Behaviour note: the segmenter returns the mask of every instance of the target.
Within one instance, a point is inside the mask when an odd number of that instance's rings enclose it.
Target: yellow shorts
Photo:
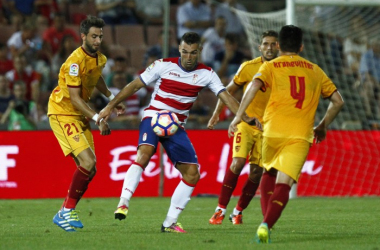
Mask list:
[[[288,175],[297,182],[306,159],[311,145],[308,141],[300,139],[280,138],[267,137],[263,137],[263,145],[262,149],[263,155],[263,165],[266,170],[271,170],[269,169],[274,168]]]
[[[248,155],[250,164],[254,164],[258,165],[262,168],[262,156],[261,152],[262,142],[262,132],[255,128],[256,127],[251,126],[244,122],[242,122],[237,125],[237,130],[234,135],[233,146],[233,157],[247,158]]]
[[[94,152],[94,142],[93,137],[91,131],[90,125],[86,118],[82,116],[71,116],[49,115],[49,121],[50,125],[58,141],[65,156],[66,156],[72,153],[75,157],[79,155],[82,151],[90,147],[91,147]]]

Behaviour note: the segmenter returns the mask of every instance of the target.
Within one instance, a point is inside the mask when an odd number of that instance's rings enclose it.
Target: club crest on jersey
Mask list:
[[[147,137],[147,133],[144,133],[143,136],[142,140],[145,141],[146,141]]]
[[[80,135],[76,135],[72,138],[77,142],[79,142],[80,137],[78,136]]]
[[[76,76],[78,76],[79,71],[79,67],[78,64],[71,64],[70,67],[69,71],[69,75]]]
[[[198,75],[196,74],[194,74],[192,82],[193,84],[197,84],[196,83],[198,79]]]
[[[238,152],[239,152],[241,146],[235,146],[235,151]]]

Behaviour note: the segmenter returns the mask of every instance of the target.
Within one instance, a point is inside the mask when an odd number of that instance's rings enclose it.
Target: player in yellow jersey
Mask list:
[[[80,23],[80,30],[82,41],[82,46],[75,50],[61,67],[59,74],[58,86],[52,92],[49,99],[48,108],[48,113],[50,125],[58,141],[65,156],[70,155],[74,160],[77,167],[75,171],[65,200],[61,208],[53,218],[53,222],[66,231],[71,232],[75,231],[75,228],[82,228],[83,225],[79,219],[75,209],[76,205],[87,189],[96,172],[96,157],[94,151],[94,143],[90,128],[89,119],[97,120],[98,114],[89,107],[88,102],[95,87],[112,101],[114,97],[108,89],[101,74],[108,58],[98,51],[103,38],[103,34],[102,29],[105,24],[103,20],[96,17],[89,16]],[[99,128],[101,135],[110,135],[110,128],[104,120],[99,123]],[[121,105],[117,108],[119,113],[123,112],[124,106]]]
[[[327,128],[337,115],[344,104],[342,97],[333,83],[319,66],[303,58],[298,55],[303,49],[301,28],[291,25],[282,26],[279,37],[280,56],[272,61],[264,63],[254,77],[251,85],[244,95],[237,114],[229,128],[229,136],[233,135],[244,111],[255,97],[258,91],[271,89],[271,94],[264,114],[262,158],[265,171],[270,172],[274,169],[278,170],[275,179],[261,179],[261,191],[262,199],[266,200],[266,207],[264,213],[264,218],[257,230],[257,242],[266,243],[270,242],[270,230],[279,218],[289,199],[289,192],[293,183],[297,182],[302,168],[314,139],[317,144],[326,138]],[[321,96],[331,101],[324,117],[318,125],[313,129],[316,110]],[[274,194],[267,194],[264,189],[269,181],[275,182]]]
[[[263,170],[262,167],[261,157],[262,131],[255,126],[242,122],[237,127],[233,142],[233,159],[230,167],[226,170],[217,207],[214,214],[209,220],[209,224],[221,224],[225,216],[227,206],[230,200],[232,194],[237,184],[238,178],[245,165],[248,154],[249,155],[250,173],[248,178],[243,187],[241,195],[237,204],[229,218],[234,225],[243,223],[242,218],[242,211],[247,207],[254,196],[259,185]],[[272,30],[269,30],[262,33],[260,44],[258,48],[261,53],[261,56],[249,61],[243,63],[234,77],[227,87],[227,89],[232,95],[241,88],[245,91],[248,85],[264,61],[269,61],[277,57],[278,51],[276,44],[278,39],[278,33]],[[265,108],[269,98],[270,92],[265,92],[261,91],[245,111],[251,117],[255,117],[262,123]],[[208,125],[208,129],[212,129],[219,120],[219,116],[224,106],[222,102],[218,101],[217,105]]]

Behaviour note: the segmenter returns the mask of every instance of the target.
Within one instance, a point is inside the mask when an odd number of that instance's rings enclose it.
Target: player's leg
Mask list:
[[[218,201],[218,205],[215,210],[214,214],[212,216],[209,220],[209,223],[216,225],[222,224],[222,222],[225,217],[226,210],[233,192],[235,190],[239,176],[246,162],[246,158],[238,157],[234,157],[230,166],[226,171],[223,181]]]
[[[96,160],[93,150],[93,141],[88,122],[78,117],[72,117],[50,116],[49,119],[52,129],[65,155],[73,155],[76,159],[77,167],[74,173],[64,204],[54,217],[53,222],[62,228],[67,231],[75,231],[73,227],[83,228],[83,224],[81,223],[75,210],[76,205],[86,189],[90,180],[91,173],[94,171]]]
[[[230,220],[234,225],[243,224],[243,219],[242,221],[243,216],[242,214],[243,210],[247,208],[249,204],[255,195],[260,183],[261,178],[263,170],[263,168],[258,166],[257,164],[250,164],[250,173],[242,189],[242,192],[240,196],[237,204],[233,211],[233,212],[230,216]]]
[[[253,145],[253,141],[249,136],[251,127],[245,123],[240,123],[237,127],[237,131],[234,135],[233,145],[232,152],[233,159],[230,167],[226,169],[226,172],[223,181],[218,201],[218,205],[215,210],[214,214],[212,216],[209,220],[209,223],[217,225],[221,224],[225,216],[227,205],[228,205],[233,192],[235,190],[239,176],[246,163],[246,159]]]
[[[124,179],[122,190],[119,203],[115,212],[115,219],[122,220],[126,218],[128,212],[129,204],[130,200],[138,185],[144,169],[145,169],[154,153],[155,153],[158,142],[158,137],[153,131],[150,124],[151,119],[148,118],[143,120],[140,124],[139,131],[139,139],[137,152],[137,156],[136,161],[132,163],[127,172]]]
[[[264,169],[264,172],[261,179],[260,188],[261,197],[260,200],[263,217],[265,214],[266,213],[269,200],[274,191],[276,180],[277,174],[277,170],[273,168],[268,171]]]
[[[200,178],[199,167],[196,153],[185,131],[181,127],[176,134],[166,139],[162,139],[161,142],[168,156],[172,162],[180,172],[182,176],[182,180],[180,181],[173,194],[171,199],[171,203],[166,217],[161,228],[161,232],[168,232],[183,233],[185,232],[182,227],[177,221],[179,216],[185,208],[191,197],[191,195],[196,185]]]
[[[262,243],[268,243],[270,236],[270,230],[280,217],[283,210],[284,210],[289,199],[289,192],[294,182],[298,181],[299,176],[309,151],[310,143],[304,140],[294,139],[268,138],[264,138],[263,145],[267,147],[268,152],[265,152],[264,155],[268,153],[263,159],[264,166],[268,169],[275,168],[278,170],[274,191],[269,200],[264,218],[257,231],[258,241]]]

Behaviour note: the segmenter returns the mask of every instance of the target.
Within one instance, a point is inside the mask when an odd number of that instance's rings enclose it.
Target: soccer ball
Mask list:
[[[171,112],[167,110],[163,110],[158,112],[152,117],[151,124],[153,130],[156,134],[157,135],[161,137],[165,137],[174,135],[177,131],[179,126],[179,121],[175,113]]]

